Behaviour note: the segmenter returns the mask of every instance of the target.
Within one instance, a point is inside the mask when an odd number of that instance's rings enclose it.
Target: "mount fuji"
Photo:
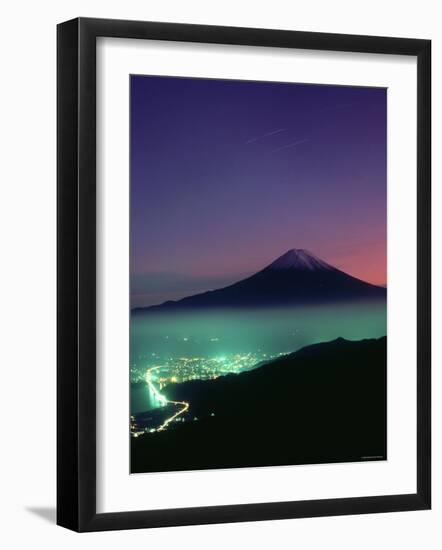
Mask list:
[[[135,312],[160,311],[214,308],[236,308],[280,306],[346,302],[379,299],[386,299],[386,288],[374,285],[354,277],[327,263],[305,249],[291,249],[260,271],[249,277],[226,287],[197,294],[175,301],[167,301],[162,304],[133,310]]]

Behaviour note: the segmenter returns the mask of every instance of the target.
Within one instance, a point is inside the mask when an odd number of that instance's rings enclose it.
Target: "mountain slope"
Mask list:
[[[355,342],[342,339],[310,346],[278,359],[247,373],[225,376],[211,381],[194,381],[168,386],[163,390],[169,399],[184,400],[190,403],[190,420],[197,416],[198,420],[178,423],[167,431],[146,436],[132,442],[132,468],[133,472],[315,463],[386,459],[386,337]]]
[[[332,302],[378,298],[385,298],[387,289],[373,285],[351,276],[328,264],[304,249],[292,249],[287,252],[261,271],[243,280],[223,288],[187,297],[177,301],[170,301],[157,306],[142,308],[133,311],[179,310],[184,309],[220,307],[250,307],[287,305]]]

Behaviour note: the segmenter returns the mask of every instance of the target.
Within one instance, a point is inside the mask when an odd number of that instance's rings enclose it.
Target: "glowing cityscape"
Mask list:
[[[174,384],[197,380],[212,380],[228,374],[238,374],[254,368],[261,364],[286,354],[281,352],[275,355],[260,352],[229,354],[212,357],[182,357],[162,359],[154,353],[150,358],[140,357],[139,362],[131,366],[131,383],[136,384],[145,384],[146,388],[156,406],[150,411],[131,415],[130,429],[132,437],[138,437],[153,433],[162,431],[173,426],[173,423],[179,423],[189,421],[197,421],[198,419],[189,415],[190,403],[183,401],[174,401],[167,398],[167,386]]]
[[[129,359],[124,369],[130,368],[130,473],[353,461],[365,456],[386,456],[385,423],[387,204],[387,88],[320,85],[302,83],[191,78],[134,74],[130,78],[130,306]]]

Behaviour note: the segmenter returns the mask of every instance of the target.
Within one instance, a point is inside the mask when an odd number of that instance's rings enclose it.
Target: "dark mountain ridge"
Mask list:
[[[224,376],[211,381],[194,381],[166,386],[163,391],[169,399],[189,401],[190,407],[189,416],[199,420],[181,423],[167,431],[153,434],[132,441],[132,472],[320,463],[386,459],[386,354],[387,338],[358,341],[338,340],[309,346],[242,374]]]
[[[386,289],[366,282],[356,278],[330,265],[304,249],[291,249],[262,270],[247,278],[226,287],[197,294],[175,301],[169,301],[159,305],[145,308],[135,308],[133,312],[168,311],[204,308],[212,308],[263,307],[297,305],[377,299],[386,299]]]

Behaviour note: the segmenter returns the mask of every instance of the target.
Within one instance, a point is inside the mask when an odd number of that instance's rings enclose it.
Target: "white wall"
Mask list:
[[[389,2],[378,0],[357,3],[353,0],[321,0],[306,2],[275,0],[268,2],[229,0],[213,2],[201,0],[165,0],[156,3],[107,0],[83,0],[56,2],[27,0],[5,3],[2,10],[1,49],[0,124],[2,159],[0,163],[1,176],[0,229],[2,260],[0,292],[0,307],[2,336],[0,347],[1,371],[0,398],[1,416],[0,492],[1,520],[0,540],[8,550],[35,544],[47,548],[94,548],[98,543],[113,548],[133,544],[162,548],[238,548],[241,544],[258,548],[279,547],[359,549],[390,548],[437,548],[441,545],[442,501],[440,466],[442,462],[441,429],[441,343],[435,339],[441,332],[441,287],[434,289],[434,511],[199,527],[78,535],[56,527],[53,522],[55,499],[55,88],[55,24],[66,19],[83,16],[293,29],[301,30],[429,38],[433,39],[433,69],[434,233],[434,280],[441,279],[441,241],[435,234],[441,234],[441,172],[442,20],[437,0]]]

